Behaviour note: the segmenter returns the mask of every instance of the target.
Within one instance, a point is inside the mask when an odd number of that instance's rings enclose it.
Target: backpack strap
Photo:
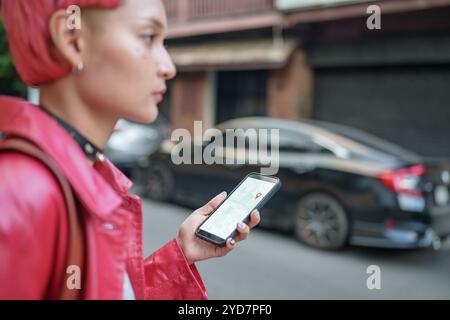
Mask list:
[[[79,267],[81,279],[84,278],[85,244],[81,218],[78,214],[75,199],[69,183],[60,169],[52,159],[34,144],[24,139],[13,137],[9,138],[0,141],[0,152],[18,152],[27,155],[36,159],[43,163],[53,174],[59,183],[64,196],[67,210],[68,230],[68,244],[64,274],[64,280],[61,287],[59,295],[56,299],[65,300],[75,300],[82,299],[82,290],[72,289],[68,289],[67,281],[70,275],[67,271],[68,266],[75,266]]]

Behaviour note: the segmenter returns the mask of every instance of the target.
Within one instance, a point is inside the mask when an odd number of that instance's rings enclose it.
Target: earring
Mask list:
[[[73,69],[73,73],[77,74],[81,73],[84,69],[84,65],[83,62],[79,62]]]

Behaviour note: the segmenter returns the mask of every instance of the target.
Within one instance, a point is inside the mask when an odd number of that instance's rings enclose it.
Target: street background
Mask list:
[[[240,244],[229,256],[220,259],[201,262],[197,264],[208,290],[210,299],[388,299],[450,299],[450,251],[446,250],[439,251],[427,250],[411,251],[372,249],[352,247],[336,252],[319,251],[301,244],[293,238],[284,234],[257,228],[248,240]],[[147,256],[175,237],[179,226],[192,210],[174,205],[144,200],[144,250]],[[365,284],[369,275],[366,271],[369,265],[378,265],[381,269],[381,290],[369,290]]]

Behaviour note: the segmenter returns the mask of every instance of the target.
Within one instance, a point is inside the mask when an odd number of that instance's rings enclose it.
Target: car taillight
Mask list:
[[[422,193],[419,187],[420,178],[425,174],[426,168],[422,165],[418,165],[410,167],[394,170],[390,170],[383,173],[378,177],[384,185],[391,190],[397,193],[401,194],[405,194],[415,196],[422,196]]]

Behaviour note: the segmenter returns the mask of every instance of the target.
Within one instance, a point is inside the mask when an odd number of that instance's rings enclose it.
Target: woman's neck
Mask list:
[[[50,85],[42,86],[40,96],[40,103],[49,111],[66,122],[85,137],[98,147],[104,149],[113,131],[118,119],[105,112],[99,112],[97,109],[87,105],[74,90],[71,90],[65,86],[54,83]]]

